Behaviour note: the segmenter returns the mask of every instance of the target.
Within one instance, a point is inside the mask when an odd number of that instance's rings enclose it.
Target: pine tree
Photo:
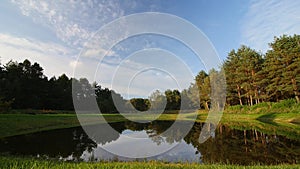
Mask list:
[[[223,64],[222,68],[224,69],[226,77],[227,89],[227,104],[236,104],[236,99],[240,105],[243,105],[242,99],[242,95],[241,80],[239,77],[241,76],[239,70],[238,70],[240,66],[240,59],[235,50],[231,50],[233,51],[229,52],[228,56],[226,60]]]
[[[285,98],[293,95],[299,104],[300,91],[299,93],[300,87],[300,83],[299,79],[300,69],[299,64],[300,66],[300,35],[289,36],[283,35],[283,36],[274,38],[274,42],[270,43],[271,50],[269,50],[267,54],[266,63],[267,63],[266,68],[269,73],[270,83],[267,88],[271,96],[275,96],[277,102],[281,98]]]

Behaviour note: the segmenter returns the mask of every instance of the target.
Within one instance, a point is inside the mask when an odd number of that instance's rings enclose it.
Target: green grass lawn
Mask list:
[[[0,138],[10,136],[23,134],[55,129],[75,127],[80,125],[77,118],[76,114],[0,114]],[[236,128],[243,127],[246,129],[252,129],[256,127],[255,129],[262,130],[266,129],[266,130],[274,133],[274,131],[281,132],[292,131],[288,134],[296,137],[300,137],[300,127],[299,123],[292,123],[295,121],[299,121],[300,117],[300,113],[266,113],[242,114],[224,113],[221,120],[221,124],[226,124]],[[195,113],[186,113],[181,115],[171,114],[162,114],[158,120],[194,120],[190,117],[195,116]],[[96,117],[101,115],[92,114],[83,115],[83,122],[85,125],[101,123],[106,121],[100,121]],[[104,117],[107,122],[114,122],[123,121],[126,119],[122,116],[117,114],[105,114],[101,117]],[[207,112],[203,111],[198,111],[197,122],[204,122],[207,116]],[[146,120],[153,119],[153,117],[149,115],[149,116],[130,115],[132,119]]]
[[[294,165],[286,164],[270,166],[257,165],[247,166],[232,165],[224,164],[226,165],[217,164],[213,164],[209,165],[205,164],[185,163],[167,163],[154,161],[144,162],[61,162],[49,160],[33,159],[29,158],[9,157],[0,157],[0,168],[21,169],[28,169],[26,168],[35,169],[53,168],[64,169],[71,169],[76,168],[87,169],[91,169],[95,168],[100,169],[110,169],[108,168],[117,169],[153,169],[157,168],[166,169],[203,169],[201,168],[208,169],[240,169],[238,168],[245,169],[270,169],[268,168],[281,169],[300,168],[300,165]]]
[[[80,125],[78,120],[76,114],[0,114],[0,138],[11,136],[31,133],[55,129],[75,127]],[[95,117],[97,115],[91,114],[86,114],[83,119],[85,125],[100,123]],[[119,115],[112,115],[108,114],[104,115],[106,120],[110,122],[124,121],[123,117]]]

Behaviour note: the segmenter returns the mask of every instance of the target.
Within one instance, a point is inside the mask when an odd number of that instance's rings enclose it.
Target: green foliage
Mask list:
[[[232,105],[240,104],[241,105],[253,105],[263,101],[277,102],[277,101],[294,97],[299,104],[300,90],[300,39],[300,35],[288,36],[284,35],[279,37],[275,37],[273,42],[269,44],[271,48],[266,54],[264,58],[259,53],[254,50],[242,45],[237,51],[233,50],[229,53],[227,58],[222,66],[226,72],[227,94],[227,104]]]
[[[0,113],[2,113],[9,112],[11,109],[11,103],[12,105],[13,101],[4,101],[0,96]]]
[[[263,108],[269,108],[267,109],[271,108],[272,103],[270,102],[264,102],[256,104],[252,106],[251,106],[250,110],[255,110]]]
[[[245,105],[243,106],[239,105],[229,106],[225,109],[225,113],[229,113],[248,114],[257,114],[262,113],[266,114],[271,113],[299,113],[300,115],[300,104],[297,103],[295,99],[287,99],[279,102],[264,102],[256,104],[252,106]]]
[[[126,102],[122,97],[121,95],[117,93],[112,90],[110,90],[107,88],[103,88],[99,85],[95,83],[94,82],[93,87],[95,91],[97,102],[101,113],[118,113],[118,111],[114,103],[115,100],[117,102],[119,106],[124,106],[119,108],[124,109]]]
[[[179,110],[181,105],[181,95],[179,91],[177,90],[167,90],[166,89],[165,94],[167,100],[167,104],[165,110]]]
[[[223,164],[208,164],[186,163],[170,163],[154,161],[145,161],[139,162],[135,161],[129,162],[97,162],[92,163],[82,162],[68,162],[48,160],[32,158],[9,157],[5,157],[1,156],[0,159],[0,168],[13,169],[22,169],[29,168],[36,169],[47,168],[68,169],[79,168],[83,169],[88,168],[86,169],[91,169],[95,168],[100,169],[148,169],[158,168],[163,169],[203,169],[246,169],[280,169],[295,168],[299,168],[300,165],[296,164],[293,165],[289,164],[274,165],[270,166],[255,164],[248,166],[237,165]]]
[[[132,98],[134,99],[130,99],[130,103],[136,110],[141,111],[146,111],[150,108],[151,104],[150,106],[150,101],[148,99],[138,98]]]
[[[249,109],[250,107],[249,106],[241,105],[233,105],[235,106],[230,106],[226,108],[225,112],[228,113],[246,113]]]
[[[223,67],[225,71],[226,75],[227,91],[228,94],[227,103],[231,104],[231,105],[239,103],[241,105],[253,105],[255,99],[255,102],[258,102],[260,98],[259,95],[259,91],[260,89],[258,83],[261,79],[258,73],[262,68],[263,58],[262,60],[262,55],[257,52],[253,49],[242,45],[237,51],[233,50],[229,53],[226,61],[224,62]]]
[[[267,75],[268,82],[267,85],[267,92],[270,94],[271,100],[277,101],[283,98],[284,99],[294,97],[299,104],[300,100],[299,101],[300,94],[300,78],[299,80],[300,69],[299,64],[300,66],[300,35],[290,36],[284,35],[279,37],[275,37],[273,42],[269,44],[272,49],[267,52],[264,70]]]
[[[49,80],[43,73],[43,68],[37,63],[32,64],[29,60],[25,60],[21,63],[9,61],[5,66],[1,68],[0,75],[0,83],[1,89],[0,96],[5,100],[13,100],[11,105],[13,109],[29,109],[27,108],[36,109],[62,109],[69,110],[73,109],[71,93],[71,80],[64,75],[60,76],[57,80],[55,77]]]
[[[299,104],[294,104],[294,106],[292,107],[290,112],[292,113],[296,113],[300,114],[300,104],[298,103]],[[300,119],[299,118],[299,120],[300,120]]]
[[[287,108],[291,108],[295,105],[297,104],[295,99],[286,99],[288,100],[283,100],[279,102],[275,103],[272,105],[272,109],[277,109],[281,108],[285,109]]]
[[[227,110],[232,111],[238,111],[242,110],[244,106],[240,105],[236,105],[234,106],[229,106],[227,109]]]
[[[0,84],[1,88],[0,93],[0,112],[6,112],[10,110],[10,108],[15,109],[32,109],[49,110],[50,114],[52,110],[74,110],[72,94],[72,84],[73,82],[74,92],[77,96],[74,100],[75,102],[88,103],[80,107],[82,109],[87,110],[91,109],[90,103],[92,98],[96,98],[100,108],[103,113],[116,113],[117,110],[113,102],[112,96],[122,104],[125,104],[124,99],[118,94],[113,91],[106,88],[104,89],[96,83],[92,85],[87,79],[83,78],[78,80],[70,78],[63,74],[57,78],[53,77],[49,79],[43,74],[43,68],[37,63],[32,64],[29,60],[25,60],[21,63],[9,61],[5,66],[0,66]]]

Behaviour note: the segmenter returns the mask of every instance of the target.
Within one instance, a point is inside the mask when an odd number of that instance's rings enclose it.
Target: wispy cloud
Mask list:
[[[0,58],[2,64],[6,63],[11,60],[21,62],[26,59],[36,62],[40,63],[45,70],[47,76],[59,75],[63,73],[70,75],[72,75],[72,66],[71,62],[73,62],[76,51],[61,45],[56,44],[51,42],[42,42],[34,39],[30,39],[15,37],[11,35],[5,34],[0,34]],[[69,67],[65,65],[71,65]]]
[[[61,45],[55,44],[57,43],[47,42],[43,42],[32,39],[16,37],[6,34],[0,34],[0,40],[1,38],[0,44],[9,46],[21,49],[30,50],[42,53],[47,53],[51,55],[53,54],[60,55],[68,55],[73,50],[70,50],[70,48],[65,47]]]
[[[43,25],[50,27],[56,34],[61,40],[70,45],[77,45],[82,46],[84,42],[92,36],[94,32],[106,23],[110,22],[114,19],[124,15],[124,12],[121,8],[119,2],[115,0],[107,1],[94,1],[90,0],[86,1],[76,1],[72,0],[68,1],[51,1],[29,0],[20,1],[12,0],[12,2],[18,5],[23,15],[31,17],[34,21]]]
[[[258,50],[265,52],[268,48],[268,43],[273,41],[274,36],[280,36],[283,34],[300,34],[300,1],[290,0],[254,0],[250,5],[247,13],[242,22],[242,31],[241,29],[242,37],[242,43],[250,46]]]

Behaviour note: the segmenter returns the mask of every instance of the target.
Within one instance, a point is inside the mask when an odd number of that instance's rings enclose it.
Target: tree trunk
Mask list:
[[[247,100],[247,105],[250,106],[250,97],[248,93],[247,94],[246,96]]]
[[[205,109],[208,110],[209,110],[208,102],[206,100],[205,105]]]
[[[244,130],[244,144],[247,145],[247,139],[246,130]]]
[[[255,92],[254,90],[255,94],[255,101],[257,105],[260,101],[259,98],[259,96],[257,86],[255,88]]]
[[[293,91],[295,96],[295,98],[298,104],[299,103],[300,103],[299,95],[300,95],[298,91],[298,89],[295,78],[292,78]]]
[[[295,95],[295,96],[297,103],[300,103],[300,100],[298,95]]]
[[[243,105],[241,97],[240,88],[237,84],[237,89],[239,100],[241,107]]]
[[[259,140],[256,128],[255,131],[255,136],[257,142]]]

